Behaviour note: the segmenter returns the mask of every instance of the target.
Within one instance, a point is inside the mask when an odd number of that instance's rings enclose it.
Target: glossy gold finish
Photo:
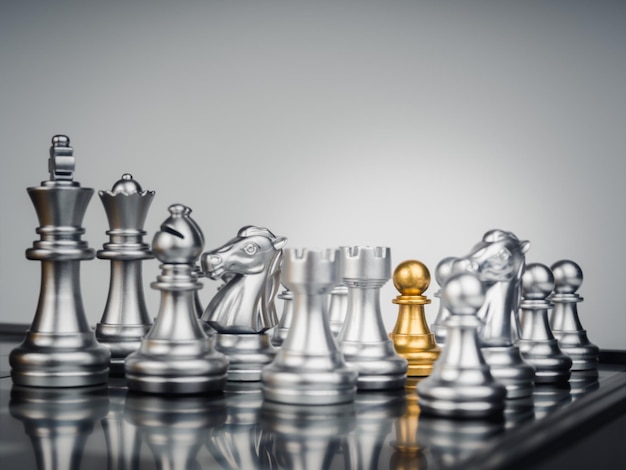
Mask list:
[[[427,468],[427,463],[426,458],[423,454],[424,448],[418,444],[417,437],[418,424],[420,412],[418,404],[418,398],[415,392],[416,384],[420,379],[408,379],[406,384],[407,391],[406,400],[407,408],[404,415],[396,419],[394,428],[395,434],[395,438],[390,444],[395,450],[391,457],[389,468],[396,470],[418,470]]]
[[[394,271],[393,278],[394,285],[401,294],[391,301],[399,306],[397,321],[393,330],[389,335],[393,342],[397,353],[408,360],[409,364],[407,375],[414,377],[422,377],[427,376],[431,373],[433,364],[441,353],[440,347],[436,344],[434,334],[430,331],[425,316],[424,305],[432,301],[423,294],[430,285],[430,272],[424,264],[416,260],[408,260],[399,264]]]

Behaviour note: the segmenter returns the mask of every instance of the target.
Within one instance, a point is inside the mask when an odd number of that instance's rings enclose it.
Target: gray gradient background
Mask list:
[[[37,219],[25,189],[47,179],[47,154],[51,135],[66,132],[72,140],[77,160],[76,178],[83,186],[106,190],[126,171],[157,195],[146,224],[149,241],[174,201],[189,205],[205,233],[207,249],[220,245],[245,224],[261,225],[289,238],[290,247],[332,247],[342,245],[390,245],[394,266],[408,257],[420,259],[433,269],[441,257],[464,254],[491,228],[505,228],[532,242],[527,261],[550,263],[566,256],[579,262],[585,273],[579,313],[591,339],[602,347],[626,349],[626,260],[624,242],[626,111],[626,1],[563,1],[331,2],[263,1],[93,2],[3,1],[0,8],[0,138],[3,153],[0,175],[0,322],[31,323],[39,291],[40,264],[25,260],[24,252],[36,238]],[[108,289],[109,263],[96,259],[82,264],[83,299],[90,322],[95,325],[102,313]],[[94,195],[84,222],[87,242],[97,250],[106,242],[107,221],[98,196]],[[398,307],[389,302],[397,294],[390,281],[383,289],[381,303],[387,328],[392,329]],[[160,296],[148,286],[158,272],[156,260],[143,265],[149,309],[156,316]],[[205,305],[215,291],[216,282],[207,280],[201,296]],[[435,319],[436,301],[428,309],[429,320]]]

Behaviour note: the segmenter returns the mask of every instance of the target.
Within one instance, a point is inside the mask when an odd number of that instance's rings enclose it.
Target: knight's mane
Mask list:
[[[272,240],[276,238],[276,237],[271,231],[266,228],[249,225],[241,228],[237,235],[237,237],[245,238],[253,236],[261,236],[268,239]]]

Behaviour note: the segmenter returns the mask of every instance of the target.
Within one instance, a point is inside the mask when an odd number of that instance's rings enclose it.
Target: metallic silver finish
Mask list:
[[[223,397],[190,396],[183,398],[139,395],[130,393],[126,399],[125,414],[126,419],[137,428],[144,442],[146,442],[152,451],[158,469],[178,470],[197,469],[201,468],[197,455],[205,441],[211,429],[221,426],[226,421],[226,407]]]
[[[428,448],[429,453],[428,468],[442,469],[447,468],[480,468],[480,464],[476,465],[464,465],[463,461],[472,455],[488,447],[491,440],[504,431],[504,422],[500,420],[472,419],[466,419],[462,420],[431,416],[422,414],[419,419],[417,433],[417,441],[419,446]]]
[[[261,369],[273,360],[275,351],[266,332],[278,323],[274,301],[279,289],[283,248],[287,241],[285,237],[275,235],[267,229],[254,226],[245,226],[239,230],[238,235],[220,247],[202,254],[201,261],[203,271],[212,279],[225,279],[225,283],[218,291],[208,305],[201,319],[217,331],[216,338],[216,349],[226,355],[230,361],[228,381],[259,381],[261,374]]]
[[[225,422],[222,426],[211,429],[205,443],[207,449],[223,469],[232,470],[248,469],[253,470],[277,468],[276,460],[268,446],[267,439],[268,432],[263,430],[259,422],[260,412],[263,401],[260,382],[228,382],[225,389],[227,417]]]
[[[548,312],[552,305],[547,299],[552,292],[554,285],[554,276],[548,267],[539,263],[534,263],[526,266],[522,279],[521,324],[521,338],[517,343],[523,358],[535,368],[535,383],[555,383],[567,381],[570,377],[570,369],[573,361],[561,351],[557,341],[551,331],[548,319]]]
[[[553,411],[566,405],[571,402],[570,386],[568,382],[560,382],[562,383],[540,384],[536,386],[533,392],[533,396],[535,415],[536,419],[540,419],[551,413]]]
[[[109,391],[109,406],[108,413],[101,420],[101,424],[105,437],[107,449],[107,470],[127,470],[139,468],[140,464],[141,441],[137,427],[129,423],[125,416],[125,406],[127,391],[125,388],[114,388],[110,386]]]
[[[348,311],[348,289],[345,285],[341,284],[334,287],[329,293],[328,314],[331,332],[336,338],[342,328]]]
[[[403,389],[388,391],[378,391],[370,392],[366,391],[357,393],[355,400],[356,413],[354,419],[354,425],[344,439],[344,452],[345,468],[356,469],[378,469],[378,464],[383,447],[386,443],[387,437],[391,434],[395,420],[404,414],[407,408],[406,399],[406,393]]]
[[[99,191],[99,195],[105,210],[110,228],[107,233],[111,239],[96,253],[99,259],[110,260],[111,270],[108,297],[102,318],[96,327],[96,339],[111,351],[110,373],[118,375],[124,374],[124,363],[126,356],[139,348],[142,339],[148,331],[152,323],[146,307],[143,285],[142,268],[142,260],[153,258],[148,244],[143,243],[143,237],[146,233],[143,229],[149,208],[155,195],[155,191],[143,191],[141,187],[130,174],[124,174],[113,186],[110,191]]]
[[[292,469],[325,469],[334,468],[333,461],[336,455],[340,450],[346,435],[354,426],[355,408],[354,403],[348,403],[316,406],[276,404],[270,401],[264,401],[261,411],[260,422],[263,430],[269,434],[268,438],[273,442],[272,452],[280,466],[277,468]],[[264,468],[274,468],[268,466]]]
[[[292,324],[287,337],[272,363],[264,368],[262,374],[262,388],[265,400],[297,405],[331,405],[353,401],[356,391],[357,371],[347,365],[330,331],[326,308],[327,294],[338,281],[339,271],[338,250],[302,250],[286,249],[283,271],[283,282],[294,293],[294,315]]]
[[[194,263],[200,254],[204,243],[202,231],[190,216],[191,209],[179,204],[169,206],[170,217],[164,221],[153,239],[152,252],[162,263],[161,274],[151,286],[161,291],[161,301],[158,315],[152,328],[143,340],[139,349],[126,357],[126,376],[129,390],[158,394],[192,394],[221,391],[225,385],[228,360],[215,350],[196,315],[194,308],[194,292],[202,287],[193,273]]]
[[[227,377],[229,381],[253,382],[261,380],[261,372],[264,367],[273,361],[276,351],[272,345],[269,335],[265,332],[257,334],[231,334],[218,332],[213,337],[216,349],[227,357],[229,361],[229,365]]]
[[[94,423],[106,415],[108,406],[107,389],[105,385],[68,388],[39,388],[14,386],[11,390],[11,399],[9,406],[11,416],[23,422],[26,434],[30,437],[38,470],[78,470],[86,443],[94,428]]]
[[[283,301],[283,310],[278,324],[273,331],[272,335],[271,342],[274,347],[280,347],[287,336],[293,317],[293,296],[292,292],[285,288],[277,297]]]
[[[37,311],[24,341],[10,353],[11,375],[15,385],[42,387],[62,387],[89,386],[107,383],[110,358],[110,351],[99,344],[87,321],[82,300],[80,282],[80,261],[94,259],[95,252],[80,238],[85,231],[81,225],[94,189],[81,187],[79,183],[73,180],[74,163],[73,152],[67,136],[53,136],[49,162],[50,180],[42,182],[40,186],[27,189],[36,211],[40,225],[37,230],[41,237],[26,253],[27,259],[41,261],[41,284]]]
[[[380,289],[391,277],[391,249],[386,247],[353,246],[355,247],[340,247],[340,274],[344,284],[348,289],[348,310],[344,324],[337,337],[337,343],[347,363],[358,370],[357,389],[362,390],[379,390],[401,388],[405,386],[408,361],[397,354],[384,326],[380,306]]]
[[[450,314],[441,301],[440,301],[437,315],[434,322],[431,326],[431,330],[435,337],[436,343],[440,345],[445,345],[447,329],[445,323]],[[454,263],[458,259],[455,257],[446,257],[438,263],[435,269],[435,279],[440,288],[433,296],[439,298],[441,294],[441,288],[445,283],[452,273]]]
[[[418,403],[422,413],[445,417],[484,418],[502,414],[505,406],[506,389],[503,385],[495,381],[486,362],[482,355],[477,332],[482,322],[475,316],[485,301],[485,290],[477,275],[472,273],[460,273],[450,277],[442,289],[441,300],[451,314],[446,322],[448,342],[440,357],[434,364],[431,375],[417,384]]]
[[[533,396],[531,396],[513,399],[507,399],[505,402],[504,416],[506,429],[512,429],[522,424],[535,418],[535,414]]]
[[[525,255],[530,245],[528,241],[521,241],[511,232],[496,229],[487,232],[481,241],[471,250],[470,254],[456,261],[453,268],[455,272],[469,271],[478,273],[480,279],[484,284],[486,292],[485,302],[478,313],[478,317],[485,323],[480,334],[483,356],[491,368],[492,376],[507,387],[507,399],[532,396],[534,377],[534,368],[524,361],[515,343],[519,338],[519,321],[518,314],[521,297],[521,279],[525,264]]]
[[[551,266],[555,281],[555,288],[550,300],[555,304],[550,321],[553,333],[557,339],[561,350],[573,360],[572,371],[579,371],[597,369],[599,353],[599,347],[590,342],[578,316],[577,303],[582,302],[583,298],[577,292],[582,283],[583,277],[582,270],[578,264],[570,260],[561,260]]]
[[[597,369],[588,369],[590,370],[576,371],[572,371],[571,376],[569,381],[572,400],[575,400],[599,387],[599,374]]]

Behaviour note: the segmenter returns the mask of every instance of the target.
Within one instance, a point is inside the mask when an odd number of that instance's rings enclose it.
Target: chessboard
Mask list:
[[[623,440],[626,430],[626,351],[601,351],[597,379],[560,388],[544,387],[534,393],[532,407],[523,411],[505,410],[504,421],[459,420],[430,417],[420,413],[414,382],[399,392],[358,392],[354,404],[316,407],[264,403],[259,383],[227,387],[223,394],[215,396],[169,398],[128,393],[122,379],[111,378],[105,387],[80,387],[73,389],[29,389],[11,384],[8,354],[21,340],[25,326],[3,325],[0,334],[0,453],[4,468],[43,469],[275,469],[305,468],[310,469],[494,469],[603,468],[623,468],[626,456]]]
[[[174,202],[149,245],[144,239],[144,223],[155,192],[146,190],[129,174],[124,174],[110,189],[98,192],[109,222],[108,241],[97,253],[83,239],[82,219],[94,190],[75,181],[73,152],[68,136],[55,135],[48,163],[50,179],[27,189],[39,218],[38,236],[25,257],[41,264],[41,289],[36,311],[31,325],[0,325],[1,456],[9,468],[268,469],[414,468],[444,469],[587,468],[600,459],[603,466],[626,465],[623,441],[626,418],[626,359],[623,351],[603,351],[588,338],[577,308],[582,301],[583,269],[573,260],[563,259],[550,264],[525,262],[530,243],[503,229],[490,229],[464,256],[443,258],[434,269],[439,311],[429,327],[423,306],[432,302],[425,293],[431,282],[430,269],[421,261],[409,258],[392,269],[391,247],[358,245],[320,249],[286,247],[288,238],[256,225],[246,225],[221,245],[206,250],[204,234],[188,206]],[[111,276],[106,304],[100,322],[90,326],[82,304],[79,265],[95,257],[109,262]],[[160,307],[152,319],[145,304],[141,262],[154,257],[161,263],[149,286],[160,293]],[[396,290],[397,319],[392,332],[382,322],[379,290],[391,279]],[[197,296],[202,278],[222,282],[205,307]]]

